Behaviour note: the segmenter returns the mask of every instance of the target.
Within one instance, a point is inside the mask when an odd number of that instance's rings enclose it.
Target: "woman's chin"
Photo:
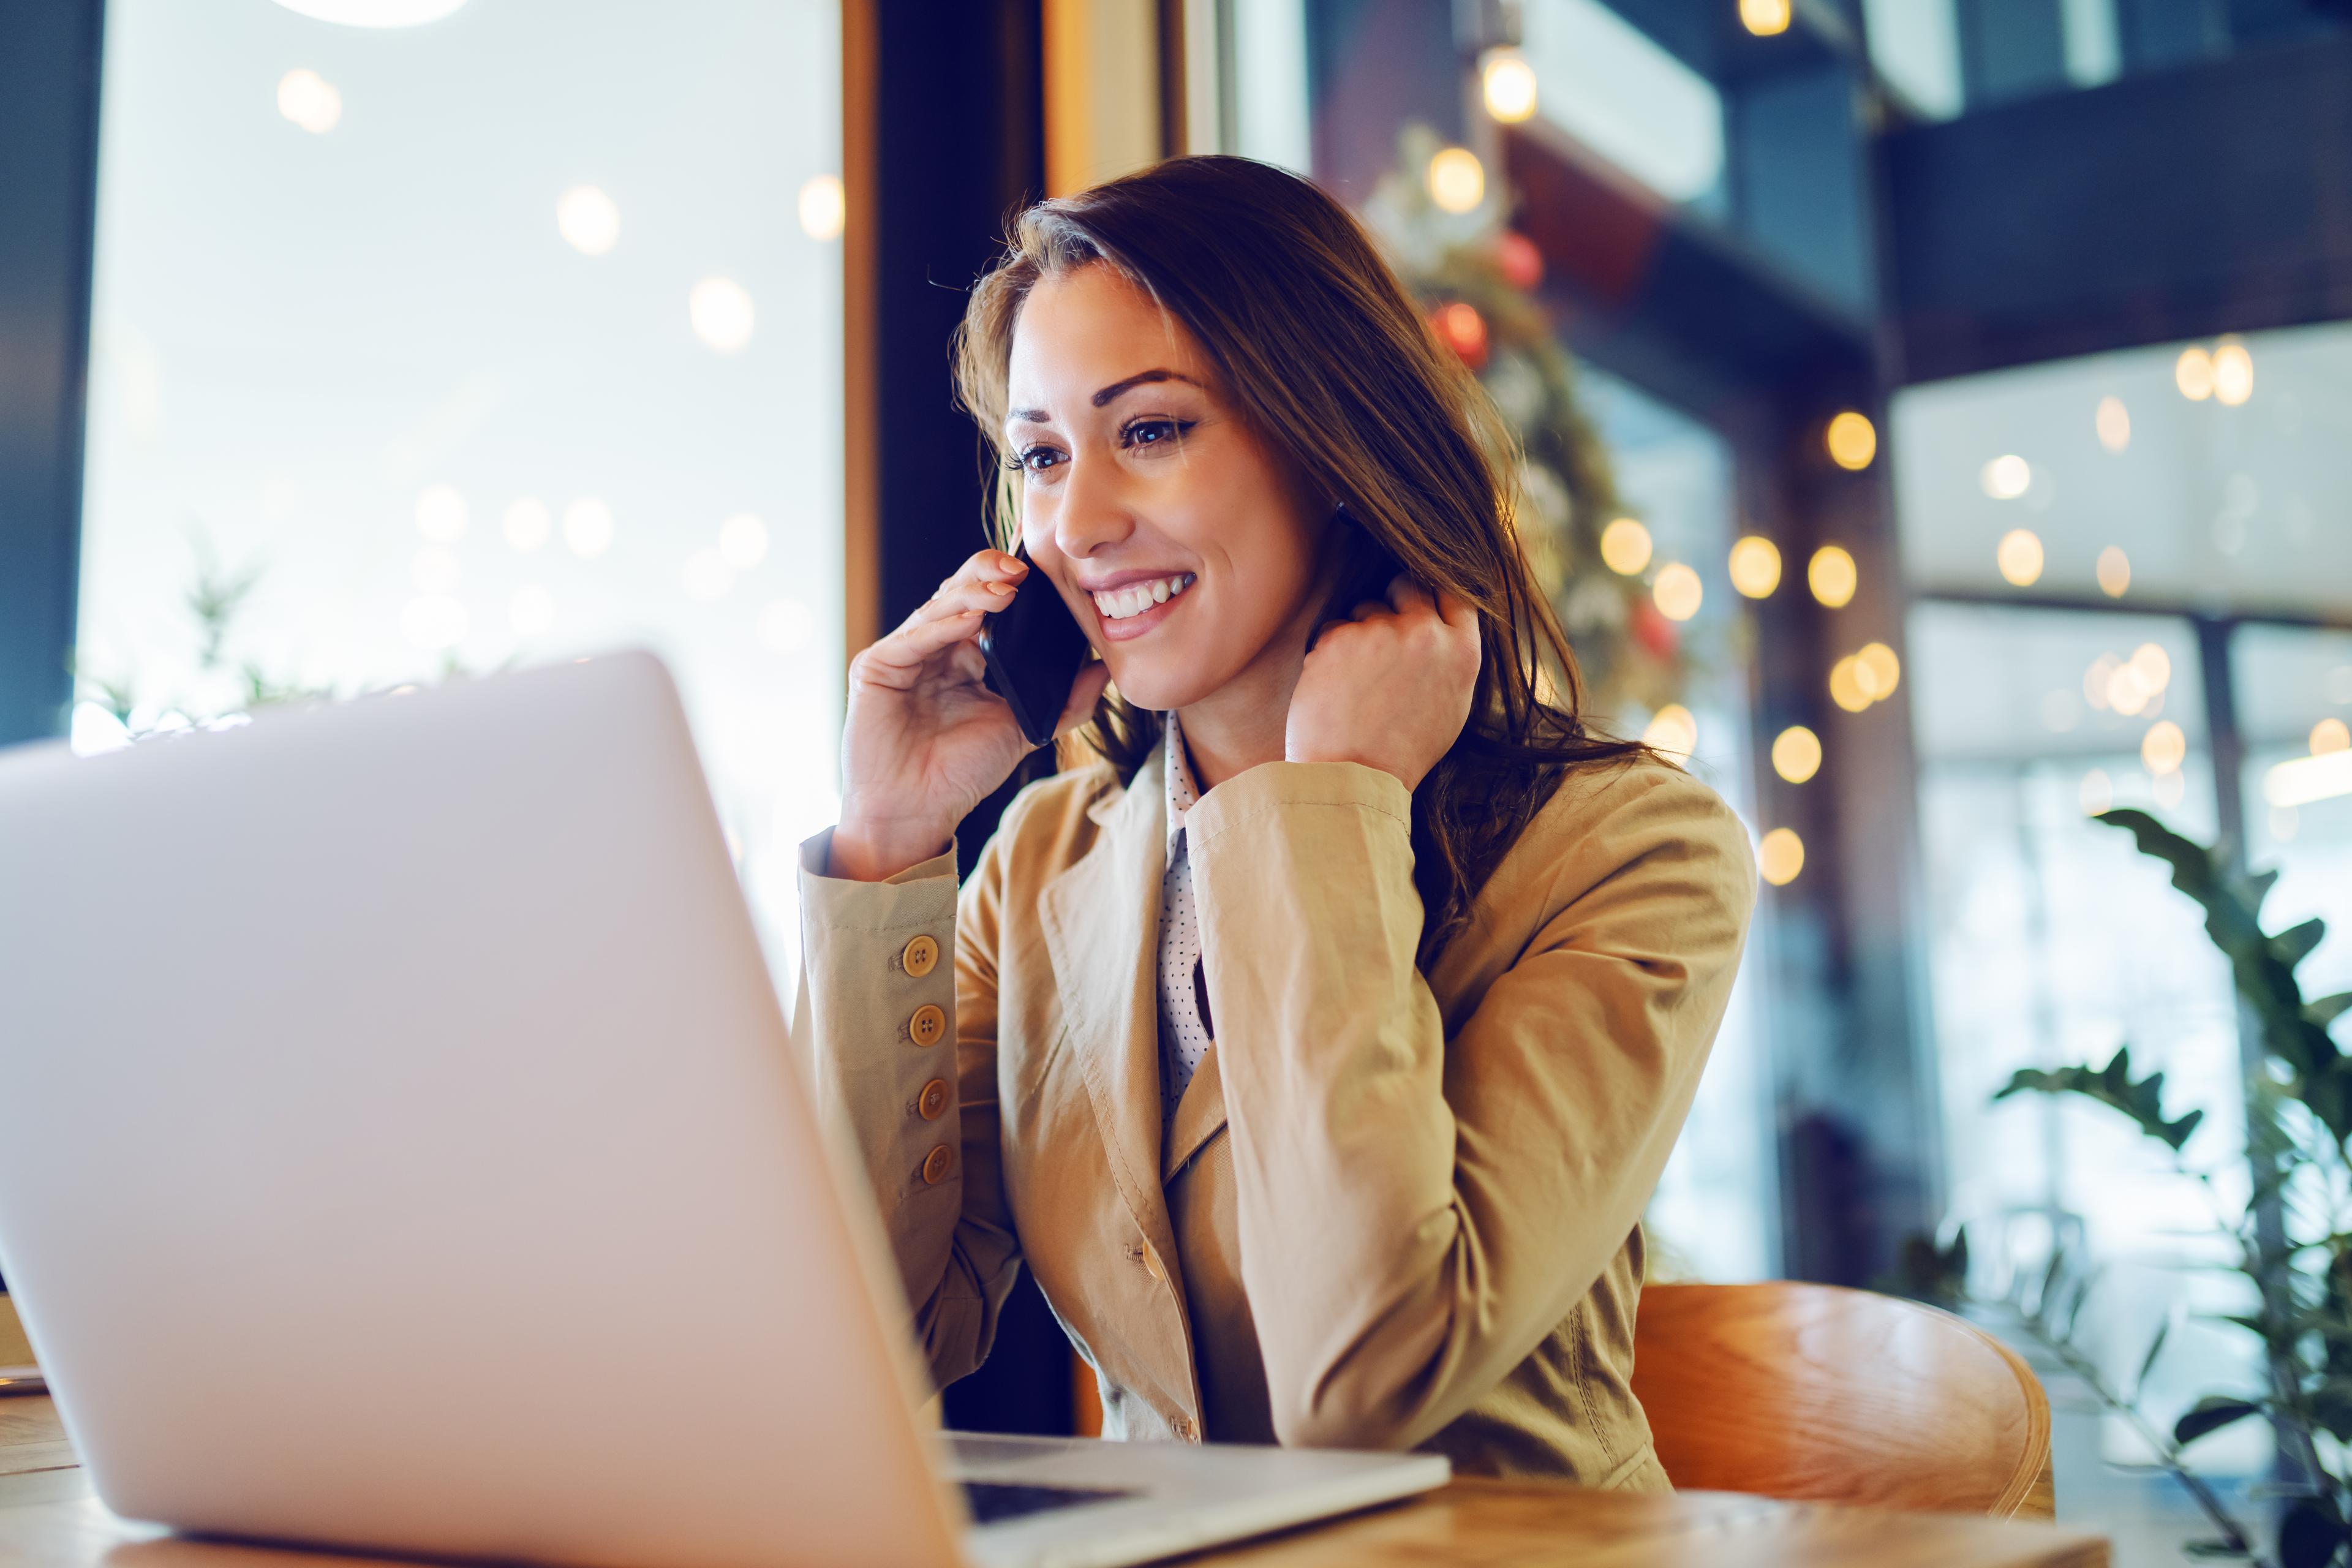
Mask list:
[[[1139,649],[1125,658],[1115,645],[1106,658],[1112,682],[1121,696],[1134,707],[1155,711],[1165,711],[1185,708],[1214,691],[1219,681],[1205,678],[1197,664],[1184,668],[1184,661],[1146,654]]]

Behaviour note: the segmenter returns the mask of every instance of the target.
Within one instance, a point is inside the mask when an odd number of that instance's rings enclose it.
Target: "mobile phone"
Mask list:
[[[1308,639],[1310,650],[1324,626],[1349,620],[1359,604],[1385,602],[1392,581],[1406,573],[1396,557],[1343,508],[1337,516],[1346,531],[1340,544],[1341,555],[1334,592],[1326,603],[1323,618]]]
[[[1051,741],[1091,645],[1053,582],[1031,563],[1024,546],[1016,557],[1033,567],[1020,584],[1011,605],[984,618],[978,643],[986,663],[987,684],[1008,704],[1025,738],[1034,746]]]

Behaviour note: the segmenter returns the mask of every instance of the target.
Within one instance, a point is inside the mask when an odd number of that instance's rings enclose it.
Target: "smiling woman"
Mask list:
[[[986,1357],[1003,1296],[1024,1261],[1097,1378],[1112,1434],[1442,1451],[1467,1471],[1555,1474],[1604,1486],[1665,1487],[1629,1375],[1644,1247],[1638,1222],[1685,1113],[1728,994],[1756,886],[1744,828],[1711,792],[1641,748],[1586,732],[1573,661],[1517,548],[1494,414],[1346,214],[1304,180],[1234,158],[1192,158],[1031,209],[969,305],[958,367],[962,397],[1003,461],[996,550],[982,551],[851,667],[841,825],[803,847],[808,1047],[820,1086],[864,1154],[936,1374],[951,1381]],[[1106,761],[1025,790],[959,893],[949,834],[1028,748],[1007,706],[982,684],[982,622],[1024,593],[1058,595],[1100,657],[1073,681],[1059,729],[1084,731]]]

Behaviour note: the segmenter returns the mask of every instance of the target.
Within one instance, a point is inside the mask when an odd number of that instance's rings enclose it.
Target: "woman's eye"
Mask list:
[[[1040,446],[1024,449],[1017,455],[1016,466],[1025,472],[1037,473],[1057,465],[1064,460],[1063,455],[1055,448]]]
[[[1129,447],[1141,447],[1171,444],[1192,428],[1192,422],[1165,417],[1139,419],[1123,427],[1121,434],[1121,445]]]

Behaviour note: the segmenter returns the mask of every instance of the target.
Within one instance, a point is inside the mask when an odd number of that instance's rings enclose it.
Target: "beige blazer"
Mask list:
[[[935,1376],[945,1384],[986,1357],[998,1309],[1023,1262],[1098,1380],[1109,1435],[1436,1451],[1472,1474],[1559,1476],[1601,1486],[1666,1488],[1630,1376],[1643,1252],[1639,1219],[1682,1124],[1726,1005],[1756,891],[1748,833],[1714,793],[1674,767],[1642,762],[1571,774],[1494,872],[1465,929],[1426,977],[1414,965],[1423,913],[1411,877],[1410,795],[1392,775],[1359,764],[1263,764],[1210,791],[1186,818],[1216,1041],[1181,1100],[1163,1148],[1155,981],[1164,844],[1164,787],[1156,756],[1124,790],[1106,767],[1047,779],[1019,795],[960,895],[948,855],[876,885],[825,878],[829,834],[803,847],[805,1046],[824,1105],[865,1163]]]

